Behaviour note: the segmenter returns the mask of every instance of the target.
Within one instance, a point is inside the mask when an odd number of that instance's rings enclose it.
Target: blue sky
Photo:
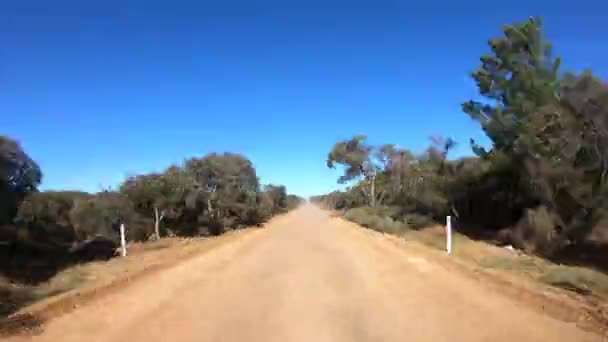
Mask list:
[[[285,184],[291,192],[307,196],[335,189],[338,172],[326,169],[325,157],[333,142],[360,133],[368,134],[371,143],[395,143],[419,152],[428,144],[430,135],[440,134],[460,141],[456,154],[470,154],[468,139],[484,140],[480,127],[460,111],[460,104],[477,93],[467,74],[478,66],[478,58],[487,51],[487,39],[499,34],[502,25],[542,14],[548,39],[553,40],[556,54],[563,57],[565,69],[580,71],[590,68],[603,78],[608,78],[608,29],[602,16],[608,9],[601,1],[509,1],[510,9],[479,1],[427,1],[423,3],[403,1],[110,1],[20,1],[0,2],[0,132],[19,140],[28,154],[40,164],[44,173],[43,189],[79,189],[97,192],[101,186],[115,186],[128,174],[162,170],[170,164],[213,151],[242,152],[254,162],[262,182]]]

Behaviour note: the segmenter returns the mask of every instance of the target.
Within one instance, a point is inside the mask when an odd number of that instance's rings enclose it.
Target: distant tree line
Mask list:
[[[162,172],[130,176],[115,190],[106,190],[95,194],[73,191],[37,191],[43,177],[40,167],[25,153],[17,142],[7,137],[0,136],[0,270],[4,273],[19,273],[31,259],[53,259],[58,264],[80,261],[88,255],[78,254],[92,241],[104,241],[105,246],[116,247],[119,240],[118,228],[122,223],[127,227],[128,241],[142,241],[170,236],[218,235],[229,229],[236,229],[262,224],[274,215],[286,212],[301,204],[302,198],[287,194],[286,187],[279,185],[260,185],[254,166],[245,156],[233,153],[212,153],[200,158],[191,158],[178,165],[172,165]]]
[[[477,237],[513,244],[522,249],[552,258],[564,258],[575,255],[589,262],[606,265],[606,246],[608,239],[608,86],[589,71],[581,74],[560,72],[561,59],[553,57],[550,43],[544,40],[540,18],[532,18],[522,23],[505,26],[503,36],[489,40],[490,53],[481,57],[481,66],[471,74],[486,101],[466,101],[461,109],[479,123],[492,143],[491,149],[487,150],[470,140],[475,156],[454,160],[447,157],[455,144],[451,139],[435,138],[426,152],[418,155],[392,145],[374,146],[366,144],[365,135],[336,143],[329,154],[327,163],[329,167],[342,166],[344,171],[338,182],[351,182],[352,187],[311,199],[328,207],[346,211],[357,207],[359,215],[389,216],[393,221],[403,223],[402,227],[419,228],[434,222],[444,222],[446,214],[455,216],[461,230]]]

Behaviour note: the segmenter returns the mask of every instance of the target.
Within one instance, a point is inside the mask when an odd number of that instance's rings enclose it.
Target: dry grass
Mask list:
[[[244,234],[249,234],[256,229],[231,231],[218,237],[210,238],[192,238],[188,239],[168,238],[153,242],[129,244],[128,257],[118,257],[107,261],[93,262],[69,267],[58,273],[47,281],[36,286],[12,283],[7,279],[0,277],[0,337],[27,332],[36,332],[45,321],[66,313],[99,297],[105,295],[125,286],[133,281],[174,266],[178,263],[203,254],[240,238]]]
[[[475,241],[462,234],[456,232],[453,236],[453,255],[459,259],[465,261],[482,269],[493,270],[517,276],[522,276],[537,283],[567,290],[581,295],[599,297],[608,300],[608,275],[592,269],[581,267],[556,264],[541,258],[525,254],[516,250],[511,250],[481,241]],[[433,249],[445,250],[446,246],[445,226],[434,226],[418,230],[402,229],[376,229],[408,239],[416,240]],[[369,220],[370,215],[345,215],[346,219],[364,226],[369,226],[368,222],[362,220],[359,216]],[[355,211],[350,211],[351,214],[360,214]],[[373,224],[383,227],[382,225],[373,222]]]
[[[563,289],[587,296],[591,295],[608,299],[608,275],[595,270],[583,267],[556,264],[541,258],[525,254],[516,250],[511,250],[479,241],[472,240],[461,234],[455,233],[453,239],[453,255],[465,261],[471,262],[484,269],[506,272],[518,276],[522,276],[539,283]],[[407,232],[403,237],[414,239],[436,249],[445,250],[445,232],[442,226],[428,228],[418,231]]]
[[[343,215],[343,213],[337,210],[333,210],[329,212],[330,217],[333,218],[341,218]]]
[[[60,294],[75,288],[85,282],[87,278],[88,270],[87,265],[76,265],[62,271],[45,283],[35,288],[36,298],[44,298]]]
[[[418,230],[410,230],[397,236],[383,235],[388,241],[392,241],[395,245],[406,249],[411,253],[417,254],[451,272],[458,272],[472,280],[477,281],[490,291],[494,291],[521,302],[539,312],[567,322],[575,322],[581,329],[608,334],[608,294],[605,290],[608,283],[608,276],[600,272],[584,268],[559,265],[537,257],[526,255],[518,251],[496,246],[486,242],[473,240],[461,234],[455,233],[453,239],[453,251],[451,257],[445,254],[445,226],[433,226]]]
[[[30,286],[24,286],[11,283],[7,278],[0,278],[0,317],[8,315],[16,311],[21,307],[36,300],[34,288]]]
[[[540,280],[547,284],[565,289],[586,295],[593,294],[597,294],[608,297],[608,277],[606,274],[582,267],[559,265],[551,268],[540,277]]]
[[[425,244],[430,247],[441,250],[445,250],[446,246],[445,228],[440,226],[423,228],[422,230],[413,230],[406,232],[402,235],[405,238],[412,238]],[[453,253],[458,256],[468,258],[473,257],[469,254],[471,243],[475,243],[467,237],[461,234],[455,233],[453,236]]]
[[[395,235],[400,235],[409,230],[410,228],[407,223],[391,218],[390,211],[395,209],[388,207],[380,207],[376,208],[363,207],[359,208],[354,208],[349,210],[345,213],[344,218],[365,227],[382,232]]]
[[[20,284],[12,282],[5,278],[0,278],[0,316],[6,316],[18,310],[22,307],[48,297],[58,295],[73,289],[82,284],[85,280],[87,271],[85,266],[78,265],[67,269],[57,274],[47,282],[35,286]]]
[[[22,308],[48,298],[52,298],[78,288],[99,286],[104,283],[109,283],[127,274],[132,274],[183,258],[199,251],[204,238],[188,239],[167,238],[162,240],[144,243],[136,243],[129,245],[129,255],[125,258],[115,258],[108,261],[103,261],[74,265],[61,271],[47,281],[36,285],[30,285],[13,282],[6,278],[0,277],[0,318],[13,314]]]

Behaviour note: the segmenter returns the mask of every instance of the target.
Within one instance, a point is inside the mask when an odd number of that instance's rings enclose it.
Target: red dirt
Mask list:
[[[311,206],[306,206],[271,223],[265,229],[246,234],[208,253],[193,257],[175,266],[132,281],[128,287],[117,286],[102,296],[97,296],[75,310],[48,321],[34,340],[41,341],[261,341],[511,341],[598,341],[600,336],[580,329],[574,324],[555,319],[510,296],[491,290],[465,272],[444,266],[440,258],[433,257],[422,248],[400,248],[380,234],[363,230]],[[7,341],[18,341],[29,337],[13,336]]]

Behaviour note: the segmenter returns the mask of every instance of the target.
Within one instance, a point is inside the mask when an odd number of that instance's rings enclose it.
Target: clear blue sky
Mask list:
[[[483,132],[460,109],[460,103],[474,96],[477,90],[467,76],[478,64],[478,58],[487,51],[487,39],[500,33],[501,25],[541,14],[545,19],[547,36],[564,59],[566,69],[580,71],[589,68],[608,79],[608,28],[605,18],[608,6],[600,1],[511,1],[499,3],[472,1],[406,1],[162,1],[43,1],[1,1],[0,7],[0,133],[16,138],[44,170],[43,189],[81,189],[96,192],[102,186],[115,186],[128,174],[160,170],[185,158],[215,151],[242,152],[254,162],[262,182],[285,183],[290,191],[306,196],[335,189],[337,172],[325,168],[325,157],[332,143],[358,133],[368,134],[371,143],[394,143],[420,152],[428,143],[428,136],[435,134],[454,137],[460,144],[457,154],[468,154],[468,138],[483,139]],[[503,4],[514,4],[512,9],[500,8]]]

